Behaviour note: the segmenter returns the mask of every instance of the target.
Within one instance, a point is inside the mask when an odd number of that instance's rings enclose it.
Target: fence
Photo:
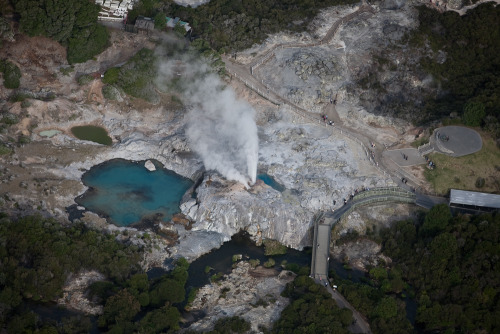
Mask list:
[[[354,201],[363,199],[368,197],[384,195],[407,197],[415,198],[416,196],[414,193],[410,192],[405,189],[398,187],[376,187],[378,188],[374,188],[360,192],[355,195],[353,199]]]

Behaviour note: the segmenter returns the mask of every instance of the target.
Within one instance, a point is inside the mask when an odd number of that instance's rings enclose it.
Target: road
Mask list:
[[[350,309],[353,313],[353,317],[354,321],[348,328],[351,333],[366,333],[371,334],[370,326],[364,316],[355,309],[352,306],[337,290],[333,290],[331,286],[328,284],[327,289],[332,296],[332,297],[340,308],[346,308]],[[320,283],[322,282],[317,282]]]

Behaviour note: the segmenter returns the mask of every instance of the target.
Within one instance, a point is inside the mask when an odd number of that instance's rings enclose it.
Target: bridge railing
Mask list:
[[[313,234],[312,254],[311,269],[311,276],[315,274],[315,262],[317,247],[314,246],[317,244],[318,229],[318,225],[319,223],[325,216],[324,212],[320,212],[313,217]]]
[[[348,210],[346,210],[343,214],[338,220],[339,221],[343,219],[352,212],[356,209],[363,206],[370,205],[374,203],[389,202],[415,203],[416,198],[412,197],[408,197],[391,195],[387,195],[385,196],[379,196],[372,198],[370,198],[356,202],[353,202]]]
[[[413,198],[417,195],[399,187],[378,187],[376,188],[372,188],[368,190],[363,191],[356,194],[353,199],[354,201],[373,196],[382,195],[392,195],[404,197],[409,197]]]

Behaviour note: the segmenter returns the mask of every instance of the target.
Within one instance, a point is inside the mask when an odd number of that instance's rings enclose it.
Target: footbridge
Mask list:
[[[314,234],[312,251],[311,272],[311,276],[320,281],[328,279],[328,267],[331,231],[332,227],[339,221],[357,208],[378,203],[387,203],[392,202],[416,204],[426,208],[430,208],[434,205],[446,201],[442,198],[434,198],[425,195],[417,194],[404,188],[398,187],[380,187],[363,191],[357,194],[343,206],[337,210],[321,212],[314,217]]]

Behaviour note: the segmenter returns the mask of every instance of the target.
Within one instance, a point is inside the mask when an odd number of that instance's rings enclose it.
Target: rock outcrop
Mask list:
[[[206,285],[199,290],[196,298],[191,305],[190,311],[202,311],[207,314],[204,318],[192,324],[188,329],[198,331],[204,331],[211,330],[216,319],[234,316],[242,317],[250,323],[253,331],[260,332],[258,327],[263,326],[269,328],[279,317],[281,312],[288,303],[288,299],[280,295],[287,283],[292,281],[296,277],[293,273],[284,271],[278,276],[274,269],[266,269],[262,268],[252,269],[248,262],[239,262],[231,274],[224,276],[223,280],[215,284]]]
[[[147,160],[144,165],[145,168],[149,171],[155,171],[156,169],[156,168],[152,161],[151,160]]]

